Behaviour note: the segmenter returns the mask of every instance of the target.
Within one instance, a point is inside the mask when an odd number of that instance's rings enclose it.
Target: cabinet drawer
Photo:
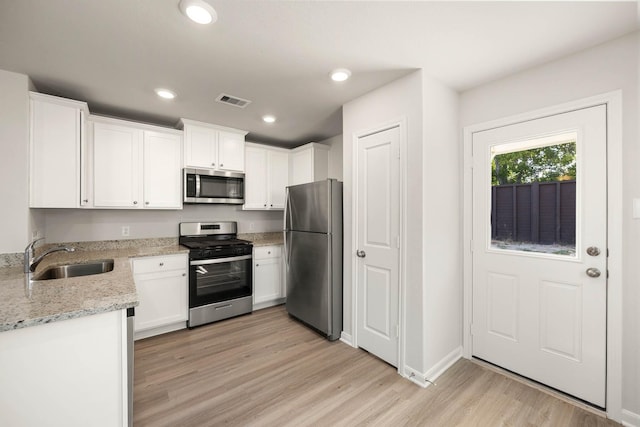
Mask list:
[[[254,247],[254,259],[263,259],[276,258],[281,257],[282,245],[275,245],[273,246],[266,246]]]
[[[186,254],[181,254],[179,255],[173,255],[139,258],[133,259],[132,263],[134,275],[155,272],[175,270],[187,270],[187,258]]]

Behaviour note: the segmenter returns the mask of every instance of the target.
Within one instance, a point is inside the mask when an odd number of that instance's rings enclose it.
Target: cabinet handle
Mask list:
[[[161,262],[159,264],[160,267],[164,266],[164,264],[165,263]]]

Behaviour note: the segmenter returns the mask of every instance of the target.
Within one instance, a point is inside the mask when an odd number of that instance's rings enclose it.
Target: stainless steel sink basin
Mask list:
[[[35,280],[45,280],[65,278],[92,275],[104,273],[112,271],[114,267],[114,263],[113,258],[109,260],[104,260],[94,261],[87,263],[63,265],[50,267],[35,277]]]

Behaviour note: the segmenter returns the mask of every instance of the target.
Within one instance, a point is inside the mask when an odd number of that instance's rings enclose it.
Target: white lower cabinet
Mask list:
[[[285,301],[286,295],[286,289],[283,272],[282,263],[282,245],[273,245],[271,246],[264,246],[254,247],[253,261],[254,265],[253,270],[253,309],[255,310],[281,304]]]
[[[7,331],[0,333],[0,426],[42,427],[47,426],[83,427],[87,426],[108,427],[128,425],[127,400],[127,359],[126,310],[119,310]]]
[[[188,315],[188,261],[187,254],[172,255],[140,258],[132,259],[132,269],[140,303],[135,312],[135,339],[140,339],[176,330],[185,328]]]

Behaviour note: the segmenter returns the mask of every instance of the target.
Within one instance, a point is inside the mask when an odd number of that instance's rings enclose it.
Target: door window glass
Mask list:
[[[548,137],[491,146],[491,204],[490,249],[529,252],[576,257],[577,203],[577,178],[578,174],[577,133],[573,132]]]

